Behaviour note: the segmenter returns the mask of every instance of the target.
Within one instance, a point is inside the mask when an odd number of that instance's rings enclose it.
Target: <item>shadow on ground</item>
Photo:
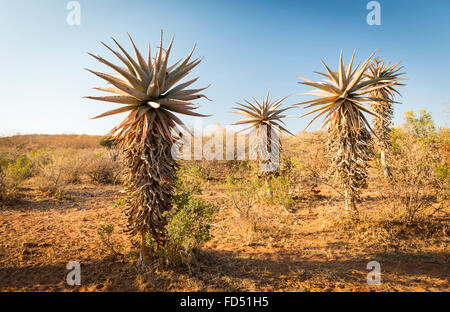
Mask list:
[[[143,273],[138,272],[134,260],[125,260],[112,257],[106,257],[102,259],[81,259],[81,286],[68,286],[65,281],[68,271],[64,262],[50,265],[0,269],[0,290],[5,291],[23,290],[28,291],[180,291],[269,291],[273,290],[296,291],[370,290],[367,285],[367,259],[378,260],[382,267],[383,281],[390,282],[407,287],[413,287],[415,282],[419,283],[424,289],[431,288],[442,291],[446,290],[445,282],[449,277],[449,253],[416,253],[390,252],[368,255],[358,259],[328,261],[304,258],[299,254],[292,253],[283,255],[264,254],[256,256],[242,253],[207,249],[202,251],[198,263],[189,268],[185,266],[169,267],[163,265],[155,266]],[[442,286],[436,285],[435,279],[442,281]]]

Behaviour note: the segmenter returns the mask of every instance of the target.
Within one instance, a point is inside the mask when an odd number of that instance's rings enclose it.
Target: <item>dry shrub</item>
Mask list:
[[[389,157],[392,176],[387,182],[382,175],[381,170],[376,170],[376,174],[372,178],[372,183],[378,191],[380,205],[375,209],[360,211],[358,218],[353,219],[344,214],[332,215],[326,212],[323,217],[331,226],[347,232],[363,241],[394,245],[401,241],[406,243],[415,239],[435,239],[445,243],[450,241],[450,223],[448,211],[449,177],[445,161],[440,149],[441,141],[431,135],[427,137],[418,137],[406,130],[397,128],[392,130],[392,149]]]
[[[112,236],[114,232],[114,226],[106,222],[104,222],[98,227],[97,232],[98,235],[104,245],[112,255],[116,257],[116,256],[123,257],[123,254],[119,252],[113,241]]]
[[[207,176],[208,180],[224,182],[227,175],[239,176],[244,177],[250,172],[252,161],[248,160],[249,156],[249,139],[246,135],[238,134],[234,132],[227,133],[226,128],[221,128],[219,124],[216,124],[214,130],[211,134],[202,136],[202,137],[191,138],[191,151],[190,160],[180,161],[184,166],[189,167],[193,166],[202,168]],[[210,144],[215,138],[222,136],[223,149],[222,150],[222,156],[223,160],[207,160],[203,159],[195,160],[194,148],[198,141],[201,141],[203,145],[202,153],[204,153],[207,148],[208,140]],[[245,140],[245,148],[244,146],[246,160],[237,160],[238,142],[241,142]],[[227,150],[227,135],[232,136],[233,138],[233,150]],[[212,151],[215,152],[215,147],[212,147]]]
[[[120,164],[115,158],[113,154],[104,149],[97,149],[91,156],[86,166],[86,173],[89,177],[92,182],[97,183],[101,183],[106,184],[119,182],[120,178]]]
[[[71,149],[72,148],[64,149],[60,148],[54,149],[43,148],[36,151],[30,152],[29,156],[32,162],[32,170],[35,177],[34,179],[40,191],[60,198],[66,193],[66,189],[69,184],[81,183],[86,170],[85,168],[89,158],[90,152],[89,150]]]
[[[379,245],[396,246],[400,243],[414,243],[414,240],[422,240],[431,239],[449,243],[450,239],[450,224],[448,219],[442,218],[431,218],[429,214],[429,210],[422,211],[415,215],[414,219],[407,221],[401,211],[402,210],[392,206],[387,205],[382,209],[378,209],[375,211],[365,211],[359,213],[358,220],[342,213],[337,216],[328,214],[321,217],[329,222],[327,226],[349,234],[351,237],[356,238],[360,241]]]
[[[326,174],[327,168],[327,162],[325,158],[325,136],[323,132],[302,132],[296,136],[286,138],[283,144],[283,152],[281,166],[281,173],[288,178],[291,183],[296,186],[293,192],[300,196],[308,198],[315,197],[319,194],[319,186],[324,184],[329,185]]]
[[[264,220],[263,214],[260,208],[259,208],[263,194],[261,181],[255,176],[248,179],[238,179],[228,176],[224,185],[227,198],[226,203],[231,209],[233,214],[234,220],[233,224],[234,228],[229,230],[235,230],[246,245],[250,245],[259,238],[259,226]]]
[[[60,149],[56,150],[42,149],[32,153],[33,167],[36,175],[35,180],[41,192],[60,198],[63,197],[66,192],[66,187],[71,183],[74,178],[74,174],[70,169],[77,160],[73,153],[69,150],[64,150]]]
[[[15,160],[16,159],[22,155],[24,155],[26,152],[23,146],[6,146],[0,145],[0,158],[3,159]]]
[[[384,191],[383,197],[390,200],[394,205],[398,205],[402,207],[401,214],[407,222],[412,222],[419,213],[430,208],[433,214],[442,210],[448,198],[449,190],[449,181],[448,169],[444,158],[439,149],[439,141],[431,138],[427,139],[419,138],[408,132],[400,129],[395,129],[392,133],[392,154],[391,159],[392,177]]]
[[[68,182],[71,184],[77,184],[82,183],[82,178],[85,173],[86,169],[85,170],[85,165],[88,158],[88,151],[81,151],[71,156],[73,157],[68,157],[66,162],[65,163],[65,172],[67,176]]]
[[[292,182],[287,177],[280,175],[282,176],[272,176],[267,179],[266,180],[265,186],[267,190],[264,194],[265,194],[264,199],[266,203],[273,206],[277,206],[289,212],[294,203],[291,193],[292,186]]]
[[[225,167],[226,165],[226,173],[229,174],[233,175],[235,177],[239,177],[241,178],[248,177],[252,170],[254,170],[255,164],[251,162],[253,161],[247,160],[231,160],[226,162]]]
[[[225,182],[226,176],[230,175],[241,178],[248,177],[251,172],[253,166],[251,161],[247,160],[189,160],[179,162],[184,166],[188,168],[193,167],[201,168],[204,172],[206,176],[208,181],[220,181]]]
[[[255,176],[254,176],[249,179],[236,179],[230,176],[228,176],[225,184],[226,194],[233,209],[234,214],[238,217],[250,221],[255,229],[258,219],[254,210],[255,207],[264,195],[262,181]]]
[[[280,221],[282,224],[283,219],[282,215],[286,215],[291,216],[290,209],[294,202],[293,199],[289,193],[290,185],[289,181],[283,176],[259,177],[257,167],[248,178],[238,179],[228,176],[224,185],[226,196],[227,194],[226,203],[231,208],[234,218],[233,226],[230,230],[235,231],[245,245],[250,245],[258,243],[263,243],[267,238],[277,236],[280,232]]]

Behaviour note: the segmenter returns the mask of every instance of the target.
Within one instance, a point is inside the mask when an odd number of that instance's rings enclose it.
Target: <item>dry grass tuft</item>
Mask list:
[[[114,155],[111,155],[108,150],[96,150],[91,156],[85,168],[88,176],[93,183],[104,184],[114,184],[120,182],[120,166],[119,162],[115,159]]]

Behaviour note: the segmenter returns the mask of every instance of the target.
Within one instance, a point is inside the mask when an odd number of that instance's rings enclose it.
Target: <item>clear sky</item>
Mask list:
[[[381,26],[369,26],[366,22],[368,0],[266,1],[200,1],[145,1],[81,0],[81,26],[69,26],[66,22],[68,0],[0,0],[0,34],[2,42],[0,53],[0,88],[1,93],[0,134],[29,133],[70,133],[105,134],[121,119],[121,115],[95,120],[87,119],[112,108],[115,104],[103,103],[80,98],[86,95],[99,95],[92,87],[105,85],[104,81],[82,69],[86,67],[99,71],[110,71],[87,55],[88,51],[117,62],[114,56],[101,45],[100,41],[111,43],[111,35],[130,49],[126,31],[131,34],[139,48],[145,50],[147,44],[158,45],[161,28],[167,36],[166,45],[170,36],[175,33],[172,62],[186,55],[197,42],[196,56],[205,56],[204,61],[192,72],[192,77],[201,76],[195,86],[213,85],[204,93],[214,102],[200,101],[200,112],[214,115],[204,120],[205,125],[219,122],[224,126],[237,120],[240,116],[229,113],[235,102],[252,96],[260,98],[270,89],[275,99],[292,93],[286,104],[292,104],[302,100],[297,94],[308,91],[309,87],[299,85],[297,75],[319,79],[312,71],[322,71],[321,58],[335,69],[341,48],[347,61],[356,47],[359,60],[369,56],[377,48],[379,56],[395,61],[402,60],[409,79],[401,91],[401,103],[395,107],[395,123],[401,123],[405,111],[427,108],[438,125],[448,126],[450,106],[450,57],[450,0],[381,0]],[[287,123],[290,130],[296,132],[304,129],[310,118],[290,118]],[[300,116],[305,110],[299,108],[292,112]],[[313,124],[312,130],[317,129],[319,124]]]

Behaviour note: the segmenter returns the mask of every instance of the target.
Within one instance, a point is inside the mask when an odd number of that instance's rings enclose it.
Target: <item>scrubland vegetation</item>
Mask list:
[[[426,111],[406,113],[404,125],[389,132],[389,147],[386,155],[392,177],[386,178],[376,150],[369,164],[367,185],[360,197],[357,216],[346,214],[344,196],[329,174],[324,132],[302,132],[293,137],[283,137],[279,172],[269,177],[261,177],[257,163],[249,161],[182,161],[174,182],[173,209],[167,212],[167,242],[164,249],[156,249],[149,267],[144,271],[135,270],[139,252],[126,231],[127,220],[123,212],[128,203],[121,185],[120,157],[114,145],[100,137],[78,136],[19,136],[0,138],[0,290],[113,290],[190,291],[203,290],[284,291],[375,290],[394,291],[417,290],[449,291],[449,195],[450,133],[448,128],[437,128]],[[73,287],[65,285],[65,264],[70,261],[79,261],[82,265],[82,285]],[[366,283],[367,263],[373,260],[379,261],[382,269],[382,285],[370,286]],[[156,244],[148,235],[146,245]]]

